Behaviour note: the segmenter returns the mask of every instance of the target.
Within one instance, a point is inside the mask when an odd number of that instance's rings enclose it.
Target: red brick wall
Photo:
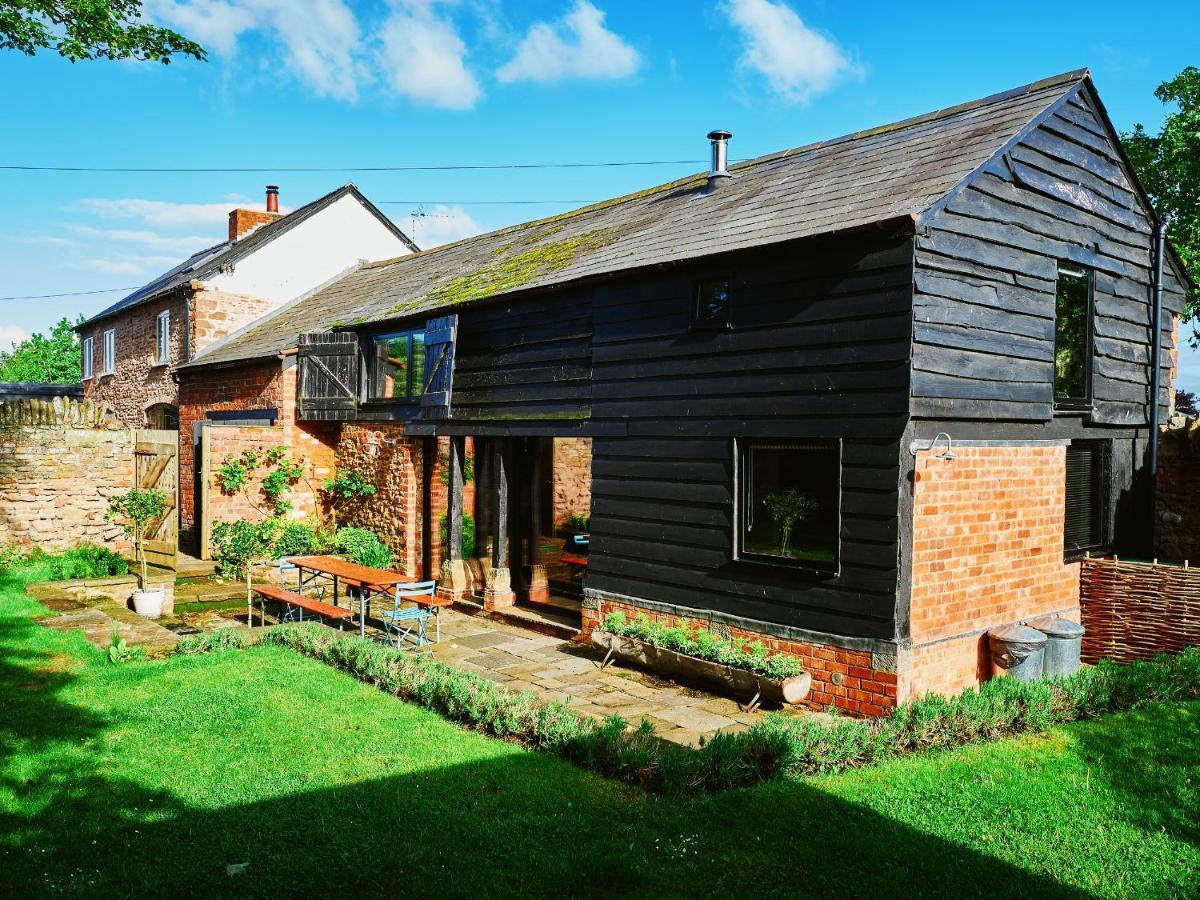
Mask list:
[[[776,637],[743,628],[714,626],[712,630],[731,640],[749,643],[760,641],[772,652],[799,658],[812,678],[812,691],[804,705],[813,709],[822,710],[834,708],[850,714],[877,716],[896,706],[898,693],[898,677],[893,668],[872,652]],[[630,617],[645,613],[651,620],[673,625],[684,617],[642,609],[627,603],[604,599],[596,603],[586,603],[583,613],[582,639],[587,639],[603,618],[611,612],[621,611]],[[696,623],[699,618],[687,617],[690,622]]]
[[[591,440],[587,438],[559,438],[553,438],[553,454],[554,528],[561,528],[565,526],[567,518],[572,515],[589,516],[591,503]]]
[[[275,407],[280,415],[273,427],[249,428],[214,426],[210,429],[210,468],[214,469],[240,446],[286,446],[294,459],[305,461],[305,478],[293,488],[294,515],[301,516],[317,513],[320,505],[318,494],[324,480],[334,473],[338,426],[333,423],[297,423],[295,412],[297,368],[290,360],[285,367],[278,359],[233,368],[184,370],[180,374],[180,448],[181,528],[190,530],[195,524],[194,494],[190,488],[194,478],[193,431],[196,423],[203,420],[208,411],[225,411]],[[210,519],[227,521],[252,512],[241,499],[224,497],[216,485],[209,485]]]
[[[918,454],[915,474],[910,622],[912,645],[912,670],[902,678],[901,700],[928,692],[953,694],[990,676],[985,633],[988,629],[1056,611],[1079,620],[1079,563],[1063,563],[1065,446],[956,446],[956,459],[939,459],[929,451]]]
[[[1162,433],[1159,446],[1159,468],[1157,477],[1155,555],[1165,560],[1180,561],[1186,560],[1193,564],[1200,563],[1200,506],[1196,503],[1200,495],[1200,423],[1193,421],[1183,425],[1165,428]]]
[[[239,208],[230,211],[228,219],[228,240],[233,241],[237,240],[258,226],[265,224],[279,217],[281,213]]]

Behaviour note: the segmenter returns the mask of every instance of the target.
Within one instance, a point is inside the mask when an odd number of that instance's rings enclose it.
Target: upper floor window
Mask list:
[[[87,380],[93,378],[94,344],[94,338],[90,336],[83,340],[81,349],[82,355],[82,379]]]
[[[156,334],[155,361],[156,365],[168,365],[170,361],[170,310],[164,310],[157,315],[156,322]]]
[[[103,362],[101,375],[112,375],[115,371],[116,352],[115,343],[115,329],[108,329],[103,332]]]
[[[370,395],[371,399],[417,400],[423,392],[425,360],[424,331],[410,331],[379,336],[373,339],[372,370],[370,381]]]
[[[1083,405],[1091,401],[1091,350],[1093,270],[1062,261],[1058,267],[1056,295],[1055,344],[1055,379],[1054,388],[1055,402],[1061,405]]]
[[[738,470],[740,481],[738,527],[738,558],[760,560],[832,571],[837,568],[840,530],[840,444],[836,441],[739,441]]]
[[[697,282],[691,317],[692,328],[700,330],[722,329],[731,327],[731,298],[730,281],[726,279],[713,279]]]

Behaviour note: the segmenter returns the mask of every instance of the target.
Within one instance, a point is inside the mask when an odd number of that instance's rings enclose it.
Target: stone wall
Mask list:
[[[914,490],[910,631],[912,643],[911,669],[901,680],[901,700],[929,692],[954,694],[991,676],[986,640],[987,629],[1052,612],[1079,621],[1079,563],[1063,563],[1063,544],[1066,454],[1064,445],[966,446],[955,443],[955,459],[941,459],[927,450],[917,457]]]
[[[587,438],[568,438],[558,437],[553,439],[553,461],[554,525],[556,529],[565,527],[569,517],[576,516],[590,517],[591,497],[591,440]]]
[[[0,545],[12,544],[58,551],[82,544],[103,544],[119,552],[127,552],[131,546],[119,527],[105,520],[109,498],[133,486],[136,432],[121,428],[105,416],[103,408],[87,402],[60,400],[51,404],[38,401],[8,401],[0,404]]]
[[[1161,559],[1200,563],[1200,421],[1176,420],[1172,425],[1164,429],[1160,440],[1155,523],[1155,555]]]

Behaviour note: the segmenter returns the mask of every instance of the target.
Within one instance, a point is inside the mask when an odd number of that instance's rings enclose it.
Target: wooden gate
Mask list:
[[[140,489],[156,488],[167,496],[167,508],[162,519],[147,523],[143,536],[143,546],[147,560],[150,564],[171,569],[177,569],[178,549],[178,450],[179,432],[166,430],[138,430],[135,449],[135,484]]]

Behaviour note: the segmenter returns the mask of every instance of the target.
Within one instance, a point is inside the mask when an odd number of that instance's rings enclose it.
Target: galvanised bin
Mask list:
[[[1043,658],[1043,675],[1047,677],[1064,676],[1073,674],[1079,670],[1080,664],[1082,639],[1085,632],[1083,625],[1052,615],[1039,618],[1028,622],[1028,626],[1044,634],[1047,640]]]
[[[1047,638],[1042,632],[1021,624],[1013,624],[990,630],[988,636],[991,659],[995,667],[1020,681],[1027,682],[1036,680],[1042,676],[1043,660]]]

